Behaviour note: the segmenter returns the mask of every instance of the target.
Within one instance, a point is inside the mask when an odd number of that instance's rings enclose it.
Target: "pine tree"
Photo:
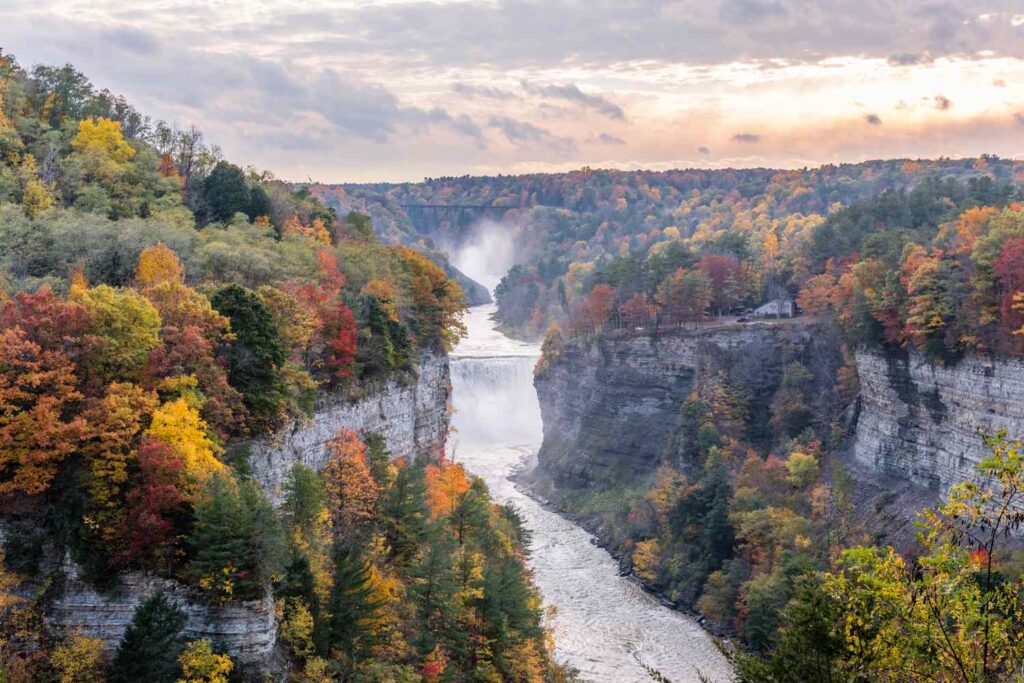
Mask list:
[[[284,547],[282,535],[272,507],[256,484],[250,481],[239,482],[219,474],[212,478],[195,511],[195,524],[189,543],[195,554],[187,573],[217,602],[227,602],[234,599],[253,599],[259,597],[269,582],[272,574],[283,563]]]
[[[181,635],[185,622],[185,615],[161,593],[156,593],[139,605],[116,653],[108,680],[112,683],[136,683],[141,680],[150,683],[175,683],[180,672],[179,655],[184,645]]]
[[[381,509],[384,520],[384,534],[392,553],[392,559],[396,565],[403,566],[412,558],[424,537],[426,529],[427,508],[426,501],[427,496],[424,465],[420,460],[412,464],[399,468],[393,485],[386,491],[382,501]]]
[[[421,631],[416,643],[417,649],[422,653],[430,652],[440,639],[450,640],[459,639],[460,631],[458,622],[459,608],[454,598],[460,588],[459,578],[454,566],[456,543],[441,519],[430,524],[426,533],[423,554],[410,572],[413,580],[412,591],[417,607]]]
[[[334,582],[328,607],[327,640],[328,648],[331,653],[338,652],[347,657],[350,663],[358,662],[368,651],[373,642],[382,604],[374,595],[370,567],[357,551],[345,543],[341,542],[336,545],[334,556]]]

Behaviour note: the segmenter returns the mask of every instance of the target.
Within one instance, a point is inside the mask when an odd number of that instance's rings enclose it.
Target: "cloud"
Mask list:
[[[1024,126],[1024,112],[1019,112],[1014,114],[1014,118],[1015,122],[1018,126]]]
[[[625,145],[627,141],[623,138],[609,133],[603,133],[591,138],[588,142],[607,145]]]
[[[705,156],[710,154],[710,150],[708,147],[704,146],[700,146],[696,149],[698,153]]]
[[[882,119],[876,114],[872,113],[864,115],[864,119],[870,126],[878,126],[882,125]]]
[[[933,98],[934,106],[935,108],[941,111],[945,111],[949,110],[952,106],[952,101],[948,98],[941,94],[937,95]]]
[[[508,141],[515,145],[529,147],[546,147],[564,154],[574,152],[578,149],[576,143],[572,138],[558,136],[545,129],[524,121],[520,121],[510,117],[501,115],[497,115],[490,118],[488,125],[502,133]]]
[[[976,20],[984,0],[946,0],[894,3],[890,0],[814,3],[803,0],[710,0],[700,3],[635,0],[627,3],[551,0],[542,3],[505,0],[464,0],[460,2],[357,2],[264,13],[244,33],[247,40],[281,45],[298,58],[326,54],[383,55],[394,64],[476,67],[481,66],[526,68],[543,65],[614,65],[629,61],[667,63],[709,64],[748,60],[780,59],[813,64],[829,57],[865,56],[886,59],[898,67],[989,50],[999,56],[1024,56],[1024,44],[1009,12],[990,12],[991,21]],[[226,7],[240,0],[227,0]]]
[[[732,141],[748,144],[752,144],[757,143],[761,140],[761,136],[757,134],[747,133],[740,133],[732,136]]]
[[[999,78],[992,80],[992,85],[996,87],[1000,87],[1001,88],[1006,87],[1006,81],[1003,79]]]
[[[909,66],[921,64],[929,61],[926,55],[914,53],[895,53],[888,56],[887,61],[889,65],[897,67],[902,66]]]
[[[564,85],[537,85],[524,80],[521,83],[522,88],[529,94],[546,98],[565,100],[595,111],[610,118],[617,120],[624,120],[625,116],[621,107],[599,95],[589,94],[581,91],[579,87],[572,83]]]
[[[472,97],[480,97],[501,100],[508,100],[517,99],[517,95],[511,91],[495,87],[476,85],[459,82],[452,85],[452,90],[457,93]]]
[[[783,3],[777,0],[725,0],[719,10],[719,14],[724,21],[731,23],[744,25],[761,23],[768,20],[786,17],[788,12]]]

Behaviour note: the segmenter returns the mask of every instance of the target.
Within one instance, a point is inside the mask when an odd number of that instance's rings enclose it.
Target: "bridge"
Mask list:
[[[464,213],[480,214],[491,213],[503,213],[518,207],[486,205],[456,204],[441,204],[431,203],[429,204],[402,204],[398,205],[412,218],[414,214],[421,215],[429,213],[434,214],[437,218],[446,217],[454,217]]]

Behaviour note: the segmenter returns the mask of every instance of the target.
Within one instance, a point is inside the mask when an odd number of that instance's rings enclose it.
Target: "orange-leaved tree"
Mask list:
[[[359,438],[357,433],[349,429],[340,429],[327,445],[328,461],[322,472],[335,534],[342,537],[360,533],[373,518],[376,504],[380,494],[380,486],[373,477],[367,461],[366,446]]]

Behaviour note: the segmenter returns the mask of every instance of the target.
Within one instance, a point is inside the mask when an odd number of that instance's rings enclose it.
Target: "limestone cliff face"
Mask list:
[[[329,396],[325,397],[308,420],[295,422],[276,432],[251,444],[249,462],[256,478],[274,501],[279,500],[283,483],[293,464],[299,461],[319,471],[326,463],[325,445],[339,428],[347,428],[363,434],[373,432],[383,434],[393,457],[410,457],[419,453],[442,452],[449,429],[450,374],[448,355],[428,352],[421,358],[416,379],[410,382],[389,381],[382,389],[357,402],[342,401]]]
[[[1007,430],[1011,437],[1024,434],[1024,361],[998,361],[971,356],[947,367],[932,365],[915,352],[889,353],[863,351],[855,354],[861,386],[860,409],[853,449],[854,457],[865,466],[902,476],[942,494],[953,484],[976,477],[976,465],[987,453],[978,431]]]
[[[797,323],[777,324],[733,325],[694,330],[610,334],[593,341],[568,342],[535,378],[544,424],[544,441],[537,457],[542,470],[558,488],[578,488],[597,482],[625,481],[653,470],[661,459],[671,456],[672,439],[679,426],[679,410],[702,373],[721,372],[728,376],[732,385],[746,388],[755,422],[766,423],[769,399],[778,387],[786,362],[800,359],[826,387],[834,385],[836,346],[822,343],[810,328]],[[818,408],[837,400],[833,390],[823,391]]]
[[[204,638],[221,645],[242,664],[264,664],[275,647],[277,626],[273,602],[269,593],[262,599],[217,607],[208,606],[198,601],[189,588],[178,582],[139,572],[124,573],[117,587],[109,592],[100,592],[79,579],[76,567],[67,561],[63,569],[63,589],[47,611],[47,621],[54,630],[64,633],[76,633],[101,640],[108,651],[116,649],[138,606],[156,592],[161,592],[181,609],[186,617],[184,636],[189,640]]]

